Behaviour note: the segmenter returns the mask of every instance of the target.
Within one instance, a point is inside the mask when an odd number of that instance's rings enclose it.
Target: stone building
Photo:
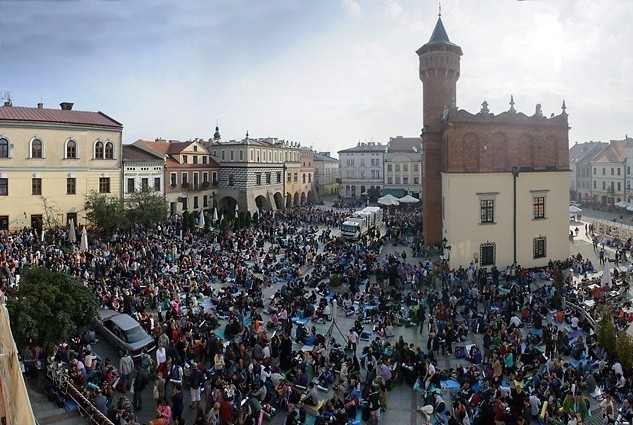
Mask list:
[[[374,189],[382,190],[383,183],[384,156],[386,145],[376,142],[359,142],[357,146],[339,151],[338,150],[341,183],[339,195],[345,198],[357,198],[364,194],[368,193],[368,189]]]
[[[390,138],[386,150],[384,158],[384,187],[382,194],[391,194],[397,197],[401,197],[408,194],[417,198],[421,198],[421,193],[422,185],[421,181],[422,173],[422,167],[421,142],[420,137],[406,137],[398,136]]]
[[[329,152],[319,152],[314,154],[315,172],[314,176],[316,191],[320,197],[327,196],[334,196],[338,194],[338,189],[339,185],[338,181],[339,177],[339,161],[331,157]]]
[[[149,189],[164,194],[164,157],[156,153],[147,151],[139,148],[133,145],[122,145],[123,198],[125,199],[135,192]]]
[[[440,16],[429,41],[418,50],[420,78],[423,84],[423,180],[424,234],[426,242],[445,245],[445,255],[450,257],[451,267],[468,266],[471,262],[484,267],[496,266],[501,267],[515,263],[525,267],[543,266],[550,259],[561,259],[568,256],[568,211],[569,189],[568,120],[564,102],[561,114],[547,118],[543,113],[540,105],[536,105],[535,112],[529,116],[516,110],[514,100],[510,96],[510,109],[497,115],[490,112],[487,102],[483,102],[480,112],[473,113],[457,108],[456,83],[460,76],[461,47],[450,42]]]
[[[59,109],[45,108],[41,102],[35,107],[16,107],[8,100],[0,109],[0,230],[14,230],[30,226],[38,231],[47,228],[66,224],[71,218],[76,223],[85,221],[84,206],[86,196],[92,192],[117,196],[121,195],[121,176],[122,124],[100,112],[77,111],[73,109],[73,104],[68,102],[61,103]]]

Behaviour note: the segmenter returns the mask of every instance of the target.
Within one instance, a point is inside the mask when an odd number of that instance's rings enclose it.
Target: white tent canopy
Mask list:
[[[420,200],[410,195],[407,195],[401,198],[398,198],[398,201],[402,203],[416,203]]]
[[[396,206],[400,204],[400,203],[397,198],[394,197],[390,195],[387,195],[377,199],[378,204],[385,206]]]
[[[569,207],[569,212],[573,214],[576,214],[582,212],[582,209],[579,208],[573,205]]]
[[[627,202],[622,200],[614,204],[617,207],[622,208],[626,208],[632,206]]]

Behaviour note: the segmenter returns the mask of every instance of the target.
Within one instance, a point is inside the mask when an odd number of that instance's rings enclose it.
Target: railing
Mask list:
[[[564,300],[563,308],[570,308],[574,310],[579,314],[589,323],[597,334],[598,328],[598,324],[596,320],[592,318],[588,312],[582,307],[576,304]]]
[[[111,421],[96,408],[70,381],[66,381],[65,388],[67,396],[77,403],[79,411],[82,416],[87,416],[91,424],[98,425],[113,425],[115,424]]]

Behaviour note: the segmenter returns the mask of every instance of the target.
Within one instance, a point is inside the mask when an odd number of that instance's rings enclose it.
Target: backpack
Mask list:
[[[181,383],[181,367],[178,365],[173,365],[170,374],[170,380],[173,382],[177,383]]]

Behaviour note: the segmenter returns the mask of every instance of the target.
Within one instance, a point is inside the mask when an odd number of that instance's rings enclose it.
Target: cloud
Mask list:
[[[361,7],[357,1],[355,0],[342,0],[342,4],[343,8],[348,15],[352,17],[357,18],[363,16],[363,11]]]

